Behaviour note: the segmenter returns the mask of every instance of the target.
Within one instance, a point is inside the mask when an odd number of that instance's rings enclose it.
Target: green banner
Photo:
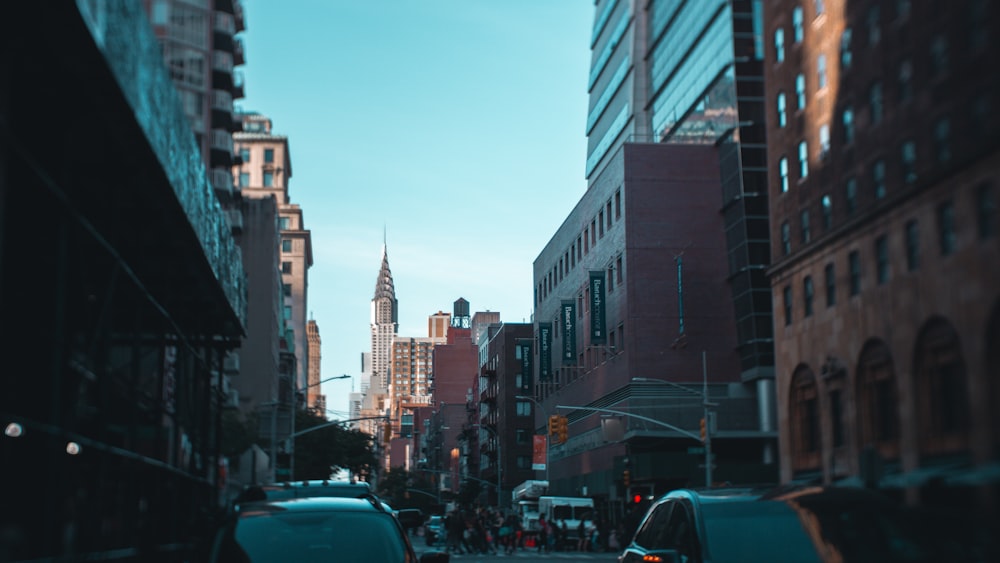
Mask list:
[[[521,368],[521,391],[530,391],[532,387],[533,373],[531,340],[520,340],[518,345],[519,349]]]
[[[590,339],[592,344],[605,344],[607,339],[606,328],[605,299],[605,279],[603,271],[590,271],[589,276],[590,280],[589,284],[590,292],[590,326],[591,330]]]
[[[552,327],[551,323],[539,323],[538,327],[539,351],[539,381],[546,381],[550,380],[552,373],[551,348],[552,338]]]
[[[576,365],[576,358],[577,354],[576,345],[576,304],[574,300],[563,300],[561,304],[560,313],[560,321],[562,329],[562,365]]]

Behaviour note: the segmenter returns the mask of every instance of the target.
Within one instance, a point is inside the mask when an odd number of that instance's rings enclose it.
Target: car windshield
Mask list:
[[[235,533],[223,539],[218,563],[270,563],[275,562],[318,563],[334,560],[345,563],[398,562],[407,561],[407,550],[403,539],[392,518],[383,513],[345,512],[277,512],[268,511],[246,513],[236,524]]]

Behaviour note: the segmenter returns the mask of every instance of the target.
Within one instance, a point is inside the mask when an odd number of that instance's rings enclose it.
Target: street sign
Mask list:
[[[705,454],[705,448],[703,447],[688,447],[687,449],[687,453],[693,455],[701,455]]]

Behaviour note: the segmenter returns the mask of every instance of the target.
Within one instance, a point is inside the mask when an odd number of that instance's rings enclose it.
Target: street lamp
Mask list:
[[[290,464],[289,465],[289,481],[294,481],[295,455],[294,449],[295,447],[295,423],[296,413],[298,409],[298,395],[308,389],[330,381],[351,378],[352,375],[344,375],[334,376],[306,386],[294,390],[293,397],[293,406],[291,414],[290,427],[290,434],[288,440],[288,448]]]
[[[545,479],[547,483],[549,481],[550,459],[550,449],[551,445],[549,433],[547,431],[545,434],[546,437]],[[541,403],[531,396],[521,395],[516,395],[514,399],[523,400],[527,400],[533,403],[543,412],[544,420],[548,421],[548,415],[547,411]]]
[[[703,439],[705,454],[705,471],[706,487],[711,487],[712,479],[712,469],[711,436],[709,420],[710,412],[710,407],[717,407],[718,403],[709,402],[707,378],[707,366],[706,353],[703,349],[702,353],[703,367],[703,388],[701,392],[686,386],[665,380],[640,377],[633,377],[632,381],[667,385],[676,388],[692,393],[702,399],[703,413],[704,435]]]

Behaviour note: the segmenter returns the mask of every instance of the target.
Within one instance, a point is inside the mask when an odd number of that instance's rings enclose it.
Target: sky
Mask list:
[[[290,200],[303,208],[305,227],[311,231],[314,264],[308,272],[308,309],[318,325],[321,339],[321,377],[354,376],[322,384],[330,417],[347,419],[348,393],[360,386],[361,353],[370,351],[370,308],[385,242],[399,306],[399,336],[426,337],[428,315],[450,311],[457,298],[466,298],[472,311],[499,311],[502,322],[531,322],[534,260],[585,191],[587,85],[594,6],[590,0],[243,0],[246,28],[242,35],[247,60],[243,68],[246,96],[235,105],[271,117],[275,134],[287,135],[291,157]]]

